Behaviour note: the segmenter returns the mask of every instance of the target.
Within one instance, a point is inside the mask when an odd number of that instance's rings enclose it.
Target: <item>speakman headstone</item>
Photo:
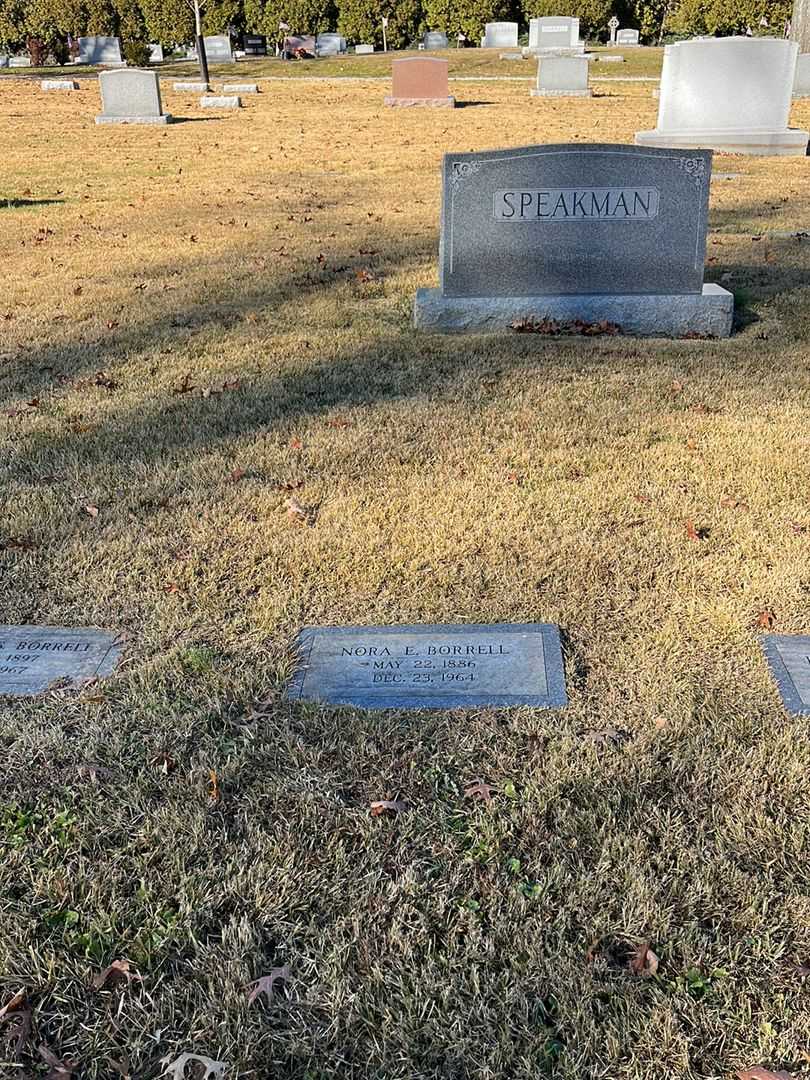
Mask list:
[[[419,289],[415,304],[415,327],[439,332],[505,330],[517,321],[550,319],[616,323],[626,333],[671,336],[691,334],[725,337],[731,332],[733,295],[718,285],[703,285],[711,153],[662,150],[619,145],[565,144],[444,155],[439,289]]]
[[[162,111],[158,73],[134,68],[103,72],[98,76],[102,100],[102,114],[96,117],[96,124],[136,124],[159,125],[167,124],[172,117]]]
[[[781,696],[786,709],[793,714],[810,714],[810,635],[772,635],[762,635],[761,642],[768,664]]]
[[[492,625],[424,625],[369,627],[305,627],[297,642],[297,668],[288,693],[290,700],[310,700],[330,705],[352,705],[368,709],[395,708],[457,708],[489,706],[512,706],[559,707],[568,704],[558,628],[550,624],[496,624]]]
[[[91,679],[103,677],[112,673],[120,656],[122,645],[119,635],[106,631],[52,627],[0,625],[0,695],[33,696],[43,692],[54,683],[75,687]]]

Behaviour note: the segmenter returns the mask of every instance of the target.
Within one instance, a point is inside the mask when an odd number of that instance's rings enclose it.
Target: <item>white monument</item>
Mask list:
[[[554,54],[563,55],[582,54],[585,44],[579,40],[579,19],[575,17],[540,17],[529,20],[529,44],[526,52],[532,54]]]
[[[118,66],[125,64],[120,49],[120,42],[117,37],[93,35],[94,36],[78,37],[79,55],[77,63],[84,64]]]
[[[482,44],[486,48],[516,48],[518,44],[518,24],[514,22],[490,22],[485,25],[485,33]]]
[[[635,143],[646,146],[684,148],[705,148],[730,153],[756,155],[806,155],[809,137],[808,131],[787,128],[798,52],[797,43],[775,38],[730,37],[692,40],[665,46],[656,130],[636,132]]]
[[[97,124],[145,124],[158,125],[167,124],[172,118],[162,110],[158,73],[149,70],[125,69],[101,72],[98,79],[102,101],[102,113],[95,118]]]
[[[798,99],[805,98],[810,98],[810,53],[806,53],[798,55],[793,91],[793,97]]]
[[[630,47],[639,47],[639,30],[626,28],[617,30],[615,42],[617,46]]]
[[[551,55],[539,57],[536,87],[529,92],[533,97],[588,97],[592,95],[588,85],[589,61],[584,57]]]

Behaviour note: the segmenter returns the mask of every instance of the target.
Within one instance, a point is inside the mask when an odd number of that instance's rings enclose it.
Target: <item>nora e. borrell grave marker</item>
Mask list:
[[[703,283],[712,152],[590,144],[562,144],[444,155],[440,253],[440,288],[417,291],[414,319],[417,329],[443,332],[507,330],[512,324],[546,320],[617,323],[624,333],[671,336],[729,336],[733,311],[733,295],[718,285]]]
[[[301,631],[297,644],[297,667],[287,695],[292,700],[308,700],[330,705],[352,705],[368,709],[395,708],[449,708],[528,705],[538,707],[555,707],[567,705],[559,631],[553,624],[435,625],[308,627]]]

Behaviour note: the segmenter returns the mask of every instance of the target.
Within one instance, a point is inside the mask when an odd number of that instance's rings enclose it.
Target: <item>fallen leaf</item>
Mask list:
[[[772,611],[766,609],[760,612],[757,617],[757,626],[762,629],[769,631],[772,630],[776,622],[776,617]]]
[[[11,1037],[14,1041],[14,1047],[13,1052],[15,1061],[19,1061],[23,1051],[30,1039],[33,1027],[32,1010],[27,1006],[27,991],[23,988],[16,992],[4,1007],[0,1008],[0,1026],[8,1025],[11,1030]]]
[[[492,792],[498,789],[486,783],[478,777],[473,783],[464,790],[464,797],[476,799],[485,802],[490,802],[492,799]]]
[[[797,522],[791,522],[791,527],[792,531],[798,535],[806,533],[808,530],[808,526],[804,524]]]
[[[289,445],[290,448],[296,450],[300,450],[304,447],[300,439],[295,437],[290,440]]]
[[[174,771],[177,766],[176,761],[166,751],[160,751],[152,760],[152,765],[158,769],[166,775]]]
[[[94,977],[91,984],[93,989],[98,990],[105,988],[108,984],[112,985],[124,978],[128,983],[132,980],[142,981],[142,977],[136,973],[130,970],[129,962],[125,960],[114,960],[108,967]]]
[[[248,1006],[252,1005],[262,992],[267,996],[268,1002],[272,1001],[274,994],[274,986],[277,981],[288,981],[291,975],[288,965],[282,967],[272,968],[269,974],[261,977],[246,988],[248,992]]]
[[[735,498],[728,496],[730,497],[724,497],[720,502],[720,506],[724,508],[746,511],[749,509],[747,504]]]
[[[112,770],[94,763],[79,763],[76,767],[79,777],[83,779],[87,779],[93,782],[97,782],[101,779],[112,779],[114,775]],[[104,701],[103,697],[97,700]],[[84,699],[86,701],[92,699]]]
[[[83,510],[91,517],[94,518],[98,517],[99,513],[98,507],[92,504],[88,504],[83,506]]]
[[[681,381],[677,380],[673,380],[671,384],[671,390],[674,395],[682,393],[684,389],[684,385]]]
[[[640,944],[628,963],[631,972],[636,975],[646,977],[652,977],[657,973],[659,964],[659,959],[647,942]]]
[[[41,1044],[38,1049],[40,1055],[43,1059],[50,1067],[43,1080],[72,1080],[76,1070],[76,1066],[60,1060],[45,1044]]]
[[[186,1064],[193,1062],[198,1063],[206,1070],[200,1080],[216,1080],[216,1078],[224,1078],[227,1063],[218,1061],[193,1053],[184,1053],[171,1062],[168,1056],[162,1059],[160,1064],[165,1066],[162,1076],[170,1075],[173,1080],[190,1080],[186,1075]]]
[[[704,530],[699,530],[695,525],[693,519],[687,519],[685,526],[686,535],[689,540],[697,542],[704,538],[701,534]]]
[[[290,496],[284,503],[289,518],[297,523],[312,526],[315,524],[317,513],[315,508],[306,506],[294,497]]]
[[[181,588],[177,583],[172,581],[169,581],[163,584],[163,591],[168,594],[173,594],[181,592]]]
[[[370,812],[372,816],[379,816],[388,811],[396,813],[404,812],[408,810],[408,805],[405,801],[391,800],[380,800],[370,803]]]
[[[610,727],[602,730],[593,729],[586,731],[582,738],[584,743],[590,743],[596,746],[619,745],[629,738],[629,733]]]
[[[218,776],[216,770],[210,768],[209,773],[209,793],[211,800],[215,803],[219,801],[220,797],[220,790],[218,780]]]
[[[246,470],[242,468],[235,468],[230,474],[230,478],[232,482],[237,482],[244,478],[246,474]]]
[[[188,393],[195,389],[195,385],[191,383],[191,377],[190,372],[183,376],[181,381],[177,386],[172,388],[172,394],[179,395]]]

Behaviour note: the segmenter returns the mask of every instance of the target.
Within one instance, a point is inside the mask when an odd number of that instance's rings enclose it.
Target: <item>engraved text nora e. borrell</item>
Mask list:
[[[520,189],[495,191],[493,198],[493,213],[495,220],[503,222],[572,221],[592,220],[597,221],[648,220],[657,217],[659,204],[659,190],[653,187],[629,188],[580,188],[533,190]]]

